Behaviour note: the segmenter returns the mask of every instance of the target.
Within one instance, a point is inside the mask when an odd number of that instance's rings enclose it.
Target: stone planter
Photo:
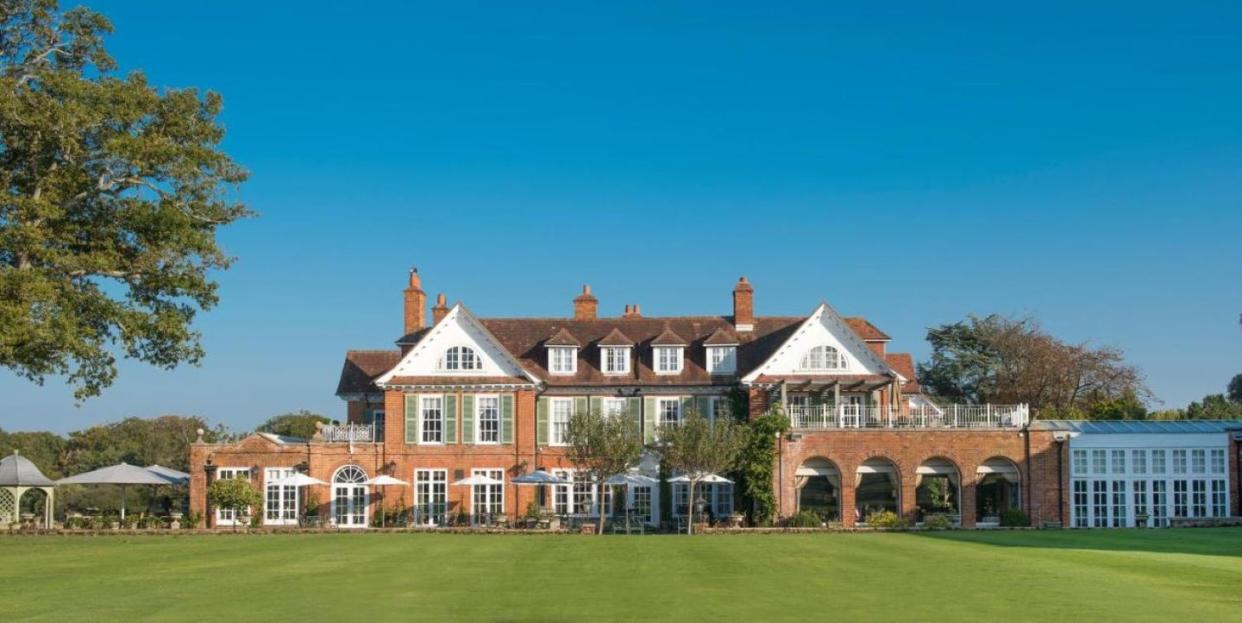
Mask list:
[[[728,527],[731,529],[736,529],[741,528],[745,520],[745,515],[740,513],[733,513],[728,518]]]

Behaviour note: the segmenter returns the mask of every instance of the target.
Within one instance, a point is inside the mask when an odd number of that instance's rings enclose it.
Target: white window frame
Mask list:
[[[1088,454],[1086,449],[1074,449],[1071,454],[1072,458],[1071,467],[1072,465],[1072,472],[1077,475],[1084,475],[1088,473]]]
[[[737,357],[736,355],[737,347],[732,345],[726,346],[711,346],[707,347],[707,355],[706,359],[707,369],[710,374],[717,375],[728,375],[735,374],[737,369]]]
[[[504,514],[505,510],[505,468],[474,468],[470,471],[472,476],[487,476],[501,481],[501,484],[491,485],[471,485],[471,509],[472,521],[477,521],[481,513],[479,509],[480,503],[480,495],[484,496],[482,505],[486,510],[482,511],[493,515]]]
[[[271,484],[276,480],[293,475],[297,471],[291,467],[269,467],[264,469],[263,514],[263,525],[296,525],[298,520],[299,498],[299,488],[294,486]],[[275,500],[275,519],[271,506]]]
[[[574,414],[574,407],[575,399],[571,397],[550,397],[548,400],[548,437],[549,445],[554,446],[565,446],[569,444],[563,439],[563,428],[561,435],[558,435],[558,426],[557,405],[566,405],[565,418],[562,426],[567,426],[569,420]]]
[[[416,512],[416,522],[420,525],[444,525],[447,519],[448,499],[448,486],[447,469],[433,469],[419,468],[414,470],[414,501]]]
[[[727,419],[732,417],[731,409],[732,403],[730,399],[726,396],[711,396],[708,401],[709,407],[709,413],[705,415],[709,421],[714,422],[723,415]]]
[[[821,344],[808,349],[803,355],[799,363],[799,369],[806,371],[839,371],[848,369],[847,361],[842,351],[834,346]],[[822,351],[822,360],[815,356]],[[830,351],[834,356],[830,361],[829,357]]]
[[[653,349],[653,363],[656,374],[661,375],[667,375],[680,374],[684,368],[684,347],[680,346],[655,346]]]
[[[682,399],[679,397],[658,397],[655,399],[656,419],[657,428],[667,424],[680,425],[685,417],[682,411]],[[664,417],[665,413],[663,405],[668,403],[674,404],[677,417],[675,422],[666,421]]]
[[[330,522],[338,528],[363,529],[369,527],[371,499],[370,486],[361,483],[370,478],[365,469],[355,464],[346,464],[337,469],[333,474],[330,483]],[[363,476],[362,482],[348,480],[337,481],[341,475],[351,470]],[[344,496],[341,495],[340,489],[345,490]],[[345,521],[341,522],[342,517]]]
[[[601,415],[605,417],[625,417],[627,410],[627,402],[626,398],[607,397],[601,398]]]
[[[236,526],[247,525],[248,520],[255,509],[248,507],[243,517],[236,517],[234,509],[223,509],[216,507],[215,512],[215,526]],[[246,467],[221,466],[217,468],[215,480],[242,479],[251,482],[251,468]]]
[[[456,345],[445,349],[437,363],[437,370],[442,371],[465,372],[481,372],[484,368],[484,363],[482,358],[478,352],[474,347],[467,345]],[[468,351],[473,359],[474,367],[464,367],[464,356]],[[453,351],[457,351],[457,356],[455,360],[450,360],[450,355]]]
[[[424,395],[419,397],[418,404],[419,411],[418,416],[418,440],[420,445],[444,445],[446,423],[445,412],[445,401],[443,395]],[[438,424],[439,422],[438,440],[427,440],[427,435],[428,431],[426,425],[427,401],[437,401],[438,405]]]
[[[1210,451],[1210,473],[1215,474],[1221,474],[1225,473],[1227,467],[1226,452],[1224,448],[1212,448]]]
[[[578,356],[576,347],[562,346],[548,346],[548,370],[550,374],[557,375],[572,375],[577,373],[577,362]],[[567,360],[558,360],[558,357],[567,357]],[[557,364],[563,364],[568,362],[568,368]]]
[[[631,366],[631,347],[623,346],[600,346],[600,368],[601,372],[607,375],[612,375],[629,374]],[[610,356],[615,352],[620,354],[616,357],[614,361],[610,361]],[[622,364],[620,368],[614,368],[609,364],[616,363]]]
[[[475,396],[473,410],[474,408],[474,443],[480,445],[497,445],[501,442],[502,434],[502,425],[501,400],[499,395],[495,394],[480,394]],[[495,411],[495,433],[496,437],[494,441],[484,440],[483,435],[483,404],[485,400],[494,401]]]

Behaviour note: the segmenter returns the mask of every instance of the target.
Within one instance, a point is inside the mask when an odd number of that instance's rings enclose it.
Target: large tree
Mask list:
[[[1066,343],[1050,335],[1033,319],[1016,319],[993,315],[981,318],[973,315],[966,320],[929,329],[927,338],[933,348],[930,360],[919,365],[920,382],[933,394],[944,399],[974,403],[1025,403],[1047,412],[1086,417],[1094,413],[1140,417],[1146,413],[1142,403],[1152,397],[1139,370],[1128,364],[1119,349]]]
[[[688,479],[688,500],[691,519],[687,526],[687,534],[692,533],[694,500],[696,486],[708,476],[714,474],[719,475],[730,472],[738,466],[747,442],[747,430],[726,417],[711,422],[692,410],[680,423],[663,425],[660,429],[658,447],[663,464],[671,471],[679,472]]]
[[[272,417],[259,426],[255,431],[295,437],[310,439],[316,432],[316,424],[326,424],[332,421],[329,418],[306,410],[302,410]]]
[[[115,379],[117,355],[168,368],[199,361],[204,354],[199,335],[191,326],[196,313],[217,304],[217,285],[209,276],[232,262],[216,242],[218,229],[250,213],[233,195],[247,173],[218,148],[225,132],[217,122],[222,100],[217,94],[189,89],[157,89],[138,71],[119,78],[102,40],[113,29],[106,17],[81,7],[61,12],[55,0],[9,0],[0,4],[0,181],[7,191],[0,203],[0,365],[39,384],[49,375],[66,374],[79,399],[97,395]]]
[[[625,473],[640,461],[643,445],[642,436],[635,422],[625,417],[609,417],[593,411],[574,413],[566,425],[567,456],[576,467],[589,475],[596,488],[599,505],[597,534],[603,534],[606,510],[603,506],[605,482],[608,478]]]

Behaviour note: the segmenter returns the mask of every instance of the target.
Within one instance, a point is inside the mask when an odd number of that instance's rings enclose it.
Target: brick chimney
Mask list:
[[[421,279],[416,268],[410,269],[408,286],[404,289],[404,331],[407,335],[425,327],[425,305],[426,297],[424,292],[421,288]]]
[[[446,303],[446,296],[442,293],[437,295],[436,303],[432,310],[433,325],[438,323],[447,315],[449,308]]]
[[[591,292],[590,286],[584,284],[582,294],[573,299],[574,307],[574,320],[593,320],[597,318],[598,300]]]
[[[733,291],[733,318],[736,332],[747,332],[752,331],[754,327],[753,288],[745,276],[741,276]]]

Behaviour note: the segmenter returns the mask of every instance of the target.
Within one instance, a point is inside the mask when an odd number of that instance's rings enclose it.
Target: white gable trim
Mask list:
[[[479,320],[459,302],[415,344],[394,367],[376,379],[375,385],[388,390],[392,378],[399,376],[440,376],[453,377],[476,376],[509,376],[523,378],[538,386],[539,380],[524,368],[520,363]],[[471,346],[484,361],[483,370],[437,370],[436,365],[444,350],[453,346]]]
[[[819,305],[799,326],[797,330],[760,365],[742,377],[741,382],[745,384],[751,384],[760,376],[772,369],[775,362],[788,356],[795,346],[805,346],[798,343],[814,326],[821,323],[827,323],[838,329],[834,334],[840,338],[853,356],[870,364],[881,374],[890,375],[902,381],[907,380],[892,369],[883,358],[875,354],[871,349],[830,305],[825,302]],[[817,371],[810,374],[830,376],[836,374],[857,374],[858,370],[845,369],[838,371]]]

